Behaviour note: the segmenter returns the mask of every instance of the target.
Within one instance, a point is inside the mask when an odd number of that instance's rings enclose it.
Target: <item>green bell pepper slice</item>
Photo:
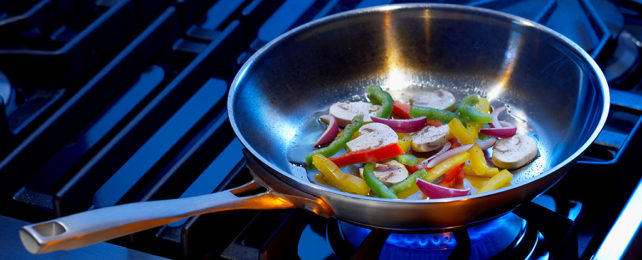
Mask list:
[[[363,176],[365,180],[367,185],[369,186],[372,191],[374,191],[377,196],[382,198],[397,199],[397,196],[393,192],[389,190],[387,186],[377,179],[374,173],[375,163],[371,162],[372,163],[366,163],[364,167]]]
[[[306,156],[306,164],[308,168],[313,167],[312,162],[312,157],[317,154],[321,154],[326,157],[330,157],[338,152],[345,147],[346,143],[350,141],[355,132],[363,125],[363,120],[364,116],[360,114],[355,116],[352,120],[350,124],[345,127],[341,136],[336,139],[327,146],[323,148],[313,151]]]
[[[377,111],[376,116],[382,118],[387,118],[391,115],[393,108],[393,104],[394,102],[390,94],[383,90],[381,87],[372,85],[367,88],[367,95],[373,105],[381,105],[380,109]]]

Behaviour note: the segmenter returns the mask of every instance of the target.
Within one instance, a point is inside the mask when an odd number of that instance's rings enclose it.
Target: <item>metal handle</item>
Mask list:
[[[186,198],[135,203],[126,204],[98,209],[67,216],[52,220],[25,226],[19,232],[24,247],[31,253],[43,253],[61,250],[70,250],[86,246],[177,221],[186,217],[207,213],[243,209],[284,209],[301,207],[327,218],[330,214],[322,199],[315,200],[277,193],[269,189],[265,193],[244,197],[234,195],[260,188],[260,185],[253,181],[245,185],[232,189],[210,194]]]

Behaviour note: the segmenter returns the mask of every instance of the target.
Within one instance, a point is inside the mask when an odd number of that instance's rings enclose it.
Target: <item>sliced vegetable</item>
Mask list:
[[[458,178],[459,177],[463,177],[463,173],[462,168],[465,163],[456,166],[452,168],[451,168],[444,173],[443,177],[437,184],[442,186],[454,188],[455,181],[456,183]]]
[[[475,106],[463,104],[464,103],[458,103],[456,106],[458,111],[464,116],[465,116],[471,119],[471,121],[481,123],[490,123],[492,122],[492,118],[490,114],[480,112]]]
[[[493,137],[492,137],[481,140],[479,139],[475,139],[475,141],[483,151],[491,147],[496,143],[497,139]]]
[[[396,157],[395,156],[395,160],[404,165],[410,166],[414,166],[418,164],[419,163],[419,159],[415,156],[411,154],[407,153],[405,153]]]
[[[377,117],[384,118],[388,118],[392,112],[393,108],[393,104],[394,102],[390,94],[383,90],[381,87],[372,85],[367,88],[367,95],[373,105],[381,105],[381,107],[376,114]]]
[[[424,169],[429,170],[428,168],[422,167],[418,167],[418,165],[413,166],[405,165],[406,169],[410,172],[415,172],[423,168],[426,168]],[[418,158],[419,161],[422,161],[426,158]]]
[[[493,176],[499,173],[499,169],[495,167],[490,167],[487,165],[485,156],[483,152],[479,146],[476,143],[468,152],[470,155],[470,164],[473,170],[476,175],[485,176]]]
[[[490,178],[490,177],[479,176],[473,175],[467,175],[464,173],[466,175],[465,177],[467,181],[475,190],[479,190],[487,183]],[[466,167],[462,168],[465,169],[465,168]]]
[[[412,139],[411,146],[413,151],[420,152],[428,152],[436,150],[444,146],[444,144],[448,142],[449,129],[449,125],[443,125],[438,127],[428,126],[425,127],[419,131],[412,135]]]
[[[411,107],[410,105],[399,101],[394,101],[393,103],[393,107],[392,114],[399,118],[404,119],[409,119],[411,118],[409,114]]]
[[[465,196],[470,194],[470,188],[462,189],[457,189],[444,187],[436,184],[431,183],[421,179],[417,179],[416,183],[419,188],[425,195],[431,199],[447,198],[454,197]]]
[[[424,127],[426,122],[426,117],[421,117],[410,119],[390,119],[375,117],[370,118],[375,122],[381,123],[387,125],[391,128],[398,133],[410,133],[418,131]]]
[[[315,147],[332,142],[339,132],[338,125],[334,116],[327,114],[329,115],[324,115],[320,117],[320,118],[328,123],[328,125],[326,129],[322,134],[317,140],[314,145]]]
[[[315,180],[319,183],[325,186],[334,186],[330,184],[326,181],[321,173],[316,173],[314,176]]]
[[[358,115],[353,118],[351,123],[345,127],[342,135],[336,139],[326,147],[313,151],[306,156],[306,163],[308,167],[312,167],[312,157],[317,154],[320,154],[326,157],[330,157],[338,152],[343,149],[347,142],[351,140],[352,135],[363,125],[363,115]]]
[[[312,164],[320,171],[323,178],[327,183],[345,192],[361,195],[367,195],[370,190],[365,180],[353,175],[344,173],[330,160],[321,154],[317,154],[312,157]]]
[[[442,162],[433,168],[427,170],[424,168],[412,174],[405,180],[390,187],[391,191],[393,191],[400,198],[405,198],[417,192],[419,187],[413,182],[416,178],[420,178],[425,180],[431,182],[443,175],[449,170],[464,163],[465,161],[469,160],[470,155],[466,152],[462,152]]]
[[[445,187],[458,189],[464,187],[464,175],[463,170],[460,169],[462,168],[458,168],[456,172],[452,172],[454,173],[454,177],[450,179],[443,178],[436,184]],[[446,173],[445,172],[444,176],[449,175],[450,171]]]
[[[400,182],[391,186],[388,188],[400,198],[405,198],[419,191],[415,183],[416,183],[417,178],[425,178],[428,174],[426,169],[420,169],[407,177],[407,178]]]
[[[443,182],[448,182],[454,179],[461,173],[463,173],[462,171],[462,167],[463,167],[465,163],[461,163],[463,164],[456,165],[456,166],[449,169],[444,173],[444,177],[441,179],[440,183]]]
[[[444,125],[444,123],[438,120],[430,119],[432,120],[426,120],[426,126],[431,126],[438,127]]]
[[[454,95],[448,91],[441,89],[432,90],[424,91],[411,97],[409,102],[413,105],[428,107],[445,110],[453,110],[456,101]]]
[[[463,173],[467,176],[477,176],[472,168],[473,167],[469,164],[467,164],[465,163],[462,168]]]
[[[368,149],[353,151],[338,157],[330,158],[331,161],[335,163],[338,167],[342,167],[350,165],[370,162],[374,162],[383,160],[395,157],[404,153],[400,146],[396,142],[374,149]]]
[[[380,106],[373,105],[367,102],[359,101],[351,102],[345,101],[347,102],[339,102],[335,103],[331,106],[328,113],[335,117],[339,126],[344,127],[349,124],[356,115],[363,115],[363,122],[371,122],[370,116],[375,115],[378,110],[379,110]]]
[[[451,142],[447,142],[442,148],[442,149],[433,155],[422,161],[416,166],[419,168],[423,168],[427,167],[426,165],[435,158],[447,151],[451,148],[452,144]]]
[[[379,197],[392,199],[396,199],[398,197],[394,193],[389,190],[383,183],[376,178],[373,172],[374,171],[375,163],[367,163],[364,167],[363,176],[367,184],[374,193]]]
[[[481,112],[478,108],[479,98],[476,94],[472,94],[463,98],[460,102],[456,104],[457,111],[462,115],[462,118],[468,118],[474,122],[483,123],[488,123],[492,122],[492,116],[486,112],[487,113]],[[463,122],[466,123],[468,122]]]
[[[404,152],[408,152],[410,148],[411,142],[411,137],[409,134],[405,133],[397,133],[398,137],[398,143]]]
[[[471,157],[468,153],[462,152],[444,161],[428,171],[428,175],[423,179],[429,182],[433,182],[434,181],[441,176],[448,170],[465,162]]]
[[[515,169],[523,166],[535,159],[538,153],[536,142],[534,139],[526,135],[514,135],[513,137],[501,139],[494,145],[492,160],[497,167],[508,169]]]
[[[501,121],[498,119],[498,115],[505,110],[505,107],[501,107],[494,110],[491,114],[492,118],[492,122],[490,124],[491,128],[480,129],[480,133],[490,136],[505,138],[511,137],[516,134],[516,130],[517,130],[516,126],[510,123],[505,121]]]
[[[485,124],[481,123],[474,122],[469,122],[466,126],[466,130],[467,128],[468,132],[473,139],[478,139],[479,137],[479,131],[483,126]]]
[[[514,127],[509,127],[507,128],[484,128],[479,130],[480,133],[490,136],[503,138],[507,138],[511,137],[515,135],[517,129]]]
[[[468,145],[464,145],[454,148],[453,148],[445,152],[434,158],[425,164],[425,167],[432,168],[444,161],[449,159],[450,158],[459,154],[468,151],[472,146],[473,148],[473,144],[466,144]]]
[[[477,193],[481,193],[490,191],[494,190],[510,185],[510,181],[512,180],[513,176],[509,171],[504,169],[504,170],[500,171],[499,173],[488,180]]]
[[[503,106],[493,110],[492,114],[491,112],[492,121],[490,124],[491,128],[511,127],[513,125],[509,123],[504,121],[500,121],[498,118],[499,114],[505,110],[507,108]]]
[[[454,118],[448,123],[449,129],[450,127],[450,132],[457,140],[463,144],[470,144],[474,143],[474,139],[473,137],[469,132],[467,128],[463,125],[459,119],[455,118]]]
[[[402,164],[395,160],[390,159],[384,161],[376,162],[373,172],[376,178],[380,181],[386,185],[393,185],[404,180],[410,174],[406,167]],[[363,178],[363,173],[364,167],[359,168],[360,174]]]
[[[454,117],[455,119],[455,114],[449,111],[446,111],[434,108],[417,106],[411,106],[410,113],[409,112],[410,117],[414,118],[424,116],[428,119],[433,120],[437,120],[446,123],[450,122]]]
[[[359,136],[346,143],[347,151],[355,151],[367,149],[375,149],[387,144],[394,143],[398,143],[398,137],[397,133],[387,125],[373,122],[374,123],[365,124],[358,130]]]
[[[479,100],[479,96],[475,94],[470,94],[461,99],[460,104],[466,104],[464,105],[474,106],[478,104]]]
[[[478,108],[480,112],[485,113],[489,113],[490,111],[490,106],[489,102],[487,98],[479,97],[478,98],[477,108]]]

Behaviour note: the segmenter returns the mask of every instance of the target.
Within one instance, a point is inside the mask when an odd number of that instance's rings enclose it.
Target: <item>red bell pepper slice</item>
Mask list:
[[[436,184],[446,187],[452,188],[456,188],[463,185],[463,173],[462,169],[464,164],[463,163],[459,165],[454,167],[453,167],[445,172],[443,179],[438,183]]]
[[[339,167],[342,167],[350,165],[363,163],[380,161],[394,157],[403,154],[404,152],[400,146],[396,143],[390,143],[390,144],[374,149],[366,149],[354,151],[337,157],[331,158],[329,159],[334,163]]]
[[[447,141],[451,143],[451,149],[453,148],[460,147],[461,145],[461,144],[456,138],[452,138]]]
[[[431,126],[438,127],[443,125],[443,123],[442,122],[438,120],[431,119],[426,121],[426,126]]]
[[[399,101],[394,101],[393,103],[393,107],[392,114],[402,119],[411,119],[410,115],[409,114],[411,107],[409,104],[403,103]]]

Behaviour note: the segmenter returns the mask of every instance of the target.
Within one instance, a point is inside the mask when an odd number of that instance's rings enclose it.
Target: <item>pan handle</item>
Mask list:
[[[216,193],[186,198],[154,201],[126,204],[98,209],[67,216],[56,219],[30,225],[23,226],[19,232],[22,243],[29,252],[35,254],[63,250],[75,249],[177,221],[183,218],[201,214],[232,210],[247,209],[261,210],[266,209],[278,209],[303,208],[325,217],[330,217],[332,212],[321,199],[310,199],[278,193],[270,189],[257,195],[242,197],[235,195],[262,188],[257,182],[252,181],[242,186]]]

